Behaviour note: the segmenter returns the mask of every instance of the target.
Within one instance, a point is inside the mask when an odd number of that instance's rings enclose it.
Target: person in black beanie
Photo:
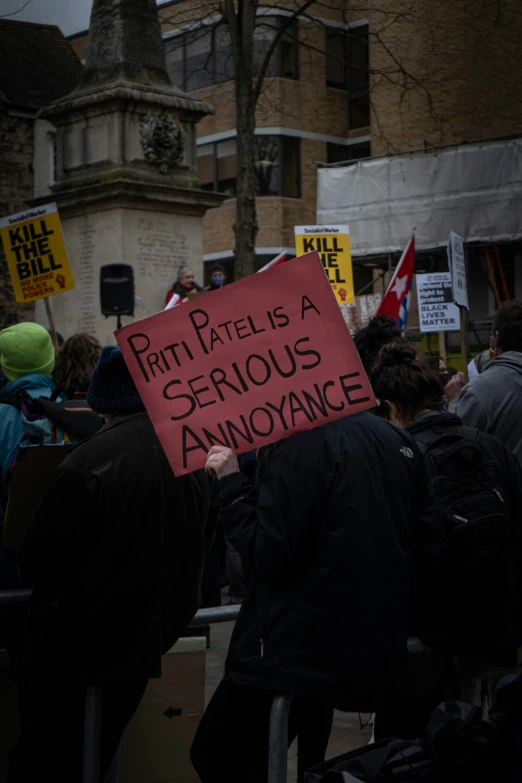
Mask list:
[[[183,633],[197,609],[207,536],[213,535],[208,519],[211,508],[212,481],[202,472],[175,478],[118,347],[105,347],[95,369],[87,396],[88,404],[105,419],[105,426],[94,436],[78,445],[58,467],[31,523],[19,554],[18,566],[24,583],[34,589],[30,604],[23,682],[27,694],[20,740],[10,755],[9,783],[48,778],[57,783],[81,779],[83,724],[86,684],[102,686],[100,781],[104,779],[122,734],[142,698],[148,679],[161,674],[161,657]]]

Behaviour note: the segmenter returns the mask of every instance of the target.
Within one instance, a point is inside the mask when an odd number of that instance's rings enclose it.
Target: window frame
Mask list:
[[[350,130],[357,130],[364,127],[368,127],[371,123],[371,107],[369,97],[370,78],[369,55],[369,23],[363,24],[341,30],[335,27],[327,27],[325,31],[325,83],[327,88],[345,90],[347,95],[348,111],[348,126]],[[340,83],[333,84],[328,82],[328,71],[327,36],[329,32],[335,35],[344,35],[344,56],[345,60],[344,71],[344,86],[340,86]],[[366,41],[366,48],[368,53],[367,82],[365,86],[358,86],[354,88],[351,83],[352,81],[354,54],[354,43],[364,34]],[[360,98],[366,98],[368,102],[368,122],[364,124],[353,124],[352,114],[353,106],[353,101]]]
[[[276,77],[272,78],[283,78],[292,81],[300,81],[300,27],[298,19],[294,19],[287,30],[281,37],[276,47],[277,56]],[[294,61],[295,77],[288,77],[283,75],[283,53],[281,45],[287,32],[292,32],[292,27],[295,32],[295,36],[290,41],[294,47]],[[286,17],[274,15],[278,20],[277,26],[281,28],[286,20]]]
[[[339,30],[338,28],[331,26],[326,26],[325,31],[325,84],[326,88],[343,90],[347,91],[347,65],[348,61],[347,42],[347,30]],[[341,82],[329,82],[328,77],[328,66],[331,56],[327,53],[328,45],[328,35],[342,36],[344,44],[343,51],[344,60],[343,67],[344,72],[342,86],[340,86]]]
[[[295,19],[280,39],[274,53],[275,57],[275,75],[265,78],[282,78],[294,81],[300,81],[300,31],[299,20]],[[182,77],[178,86],[184,91],[191,92],[225,83],[234,80],[234,73],[228,78],[224,78],[217,81],[216,66],[216,54],[223,54],[216,52],[215,46],[217,33],[221,26],[228,27],[223,18],[214,28],[209,30],[211,43],[211,49],[209,55],[209,75],[211,79],[211,84],[189,90],[187,88],[187,82],[190,76],[187,72],[187,48],[191,41],[191,37],[200,33],[205,35],[205,26],[201,24],[198,28],[184,30],[172,38],[164,42],[164,46],[169,41],[177,42],[177,45],[181,47],[182,53],[180,60],[182,71]],[[296,76],[284,76],[283,71],[283,50],[281,45],[287,32],[293,31],[293,36],[290,40],[294,48],[293,64]],[[282,26],[287,18],[276,14],[265,14],[265,18],[275,20],[274,30]],[[256,78],[255,71],[252,77]]]
[[[297,136],[288,136],[284,134],[256,134],[256,138],[273,138],[277,139],[278,173],[278,192],[274,194],[261,195],[256,193],[256,198],[263,198],[276,197],[298,199],[302,199],[301,162],[301,137]],[[296,145],[295,153],[296,157],[297,195],[293,196],[285,195],[283,169],[280,163],[283,159],[285,139],[291,139]],[[223,192],[218,190],[219,182],[218,145],[233,139],[237,139],[237,136],[232,136],[212,142],[206,142],[200,146],[212,146],[213,150],[213,190],[216,192]],[[227,196],[232,199],[236,198],[237,194]]]
[[[327,164],[331,165],[348,163],[352,161],[365,160],[371,158],[371,140],[360,141],[355,139],[353,143],[344,145],[334,142],[326,142],[326,160]],[[332,146],[346,152],[345,156],[339,160],[331,160],[332,155],[328,154],[333,151]],[[362,147],[367,147],[368,151],[368,155],[357,155],[353,158],[352,155],[354,150]]]

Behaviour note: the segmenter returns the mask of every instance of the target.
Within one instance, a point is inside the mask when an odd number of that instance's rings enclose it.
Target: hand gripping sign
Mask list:
[[[215,444],[226,445],[239,454],[375,406],[375,398],[316,251],[208,294],[193,302],[163,312],[120,329],[114,334],[175,474],[181,475],[204,467],[208,450]]]
[[[73,289],[75,285],[69,262],[56,204],[49,204],[39,207],[35,207],[0,220],[0,232],[17,303],[25,303]]]

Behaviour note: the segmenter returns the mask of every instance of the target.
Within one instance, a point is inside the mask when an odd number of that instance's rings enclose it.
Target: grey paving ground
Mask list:
[[[371,727],[367,727],[361,731],[358,714],[336,712],[328,750],[328,757],[332,757],[367,743],[371,735]],[[232,623],[212,625],[211,632],[211,646],[207,652],[206,691],[207,704],[221,678],[227,649],[232,629]],[[289,753],[288,783],[295,783],[297,766],[296,747],[292,746]],[[367,722],[369,715],[362,715],[363,724]]]

